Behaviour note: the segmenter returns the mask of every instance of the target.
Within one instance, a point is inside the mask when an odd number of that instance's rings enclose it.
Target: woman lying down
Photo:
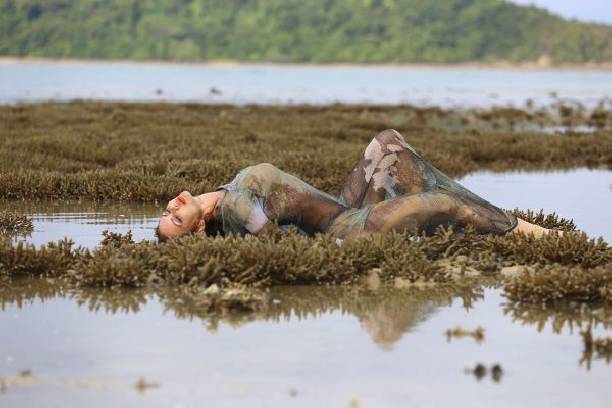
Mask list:
[[[170,201],[161,216],[156,232],[160,241],[190,233],[259,234],[269,229],[273,224],[294,226],[306,234],[327,233],[341,239],[391,232],[401,232],[408,229],[431,235],[438,226],[453,226],[454,231],[460,232],[470,224],[480,234],[503,234],[517,232],[531,233],[539,237],[552,231],[518,218],[483,199],[447,176],[422,158],[403,138],[396,130],[388,129],[373,138],[343,185],[340,196],[336,198],[317,189],[296,177],[266,163],[250,166],[240,171],[231,182],[221,185],[214,191],[194,196],[186,190]]]

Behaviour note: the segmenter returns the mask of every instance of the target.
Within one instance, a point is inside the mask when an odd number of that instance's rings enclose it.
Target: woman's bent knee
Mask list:
[[[394,129],[386,129],[377,134],[374,138],[376,140],[380,143],[384,145],[392,143],[397,143],[401,141],[405,143],[404,139],[400,133]]]
[[[404,150],[408,150],[416,154],[415,150],[410,144],[406,142],[402,135],[394,129],[386,129],[375,136],[373,140],[378,142],[382,146],[384,153],[391,153],[400,151]]]

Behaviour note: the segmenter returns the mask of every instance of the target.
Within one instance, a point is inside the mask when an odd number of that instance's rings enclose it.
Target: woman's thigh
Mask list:
[[[367,221],[364,227],[364,233],[371,233],[400,232],[410,229],[420,233],[433,234],[438,226],[453,226],[456,231],[461,231],[470,224],[480,233],[503,234],[516,226],[515,218],[501,209],[489,204],[485,204],[443,191],[434,191],[402,195],[372,205]]]

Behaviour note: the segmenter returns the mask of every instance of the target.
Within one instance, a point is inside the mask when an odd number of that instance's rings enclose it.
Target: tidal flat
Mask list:
[[[548,404],[604,406],[609,399],[612,254],[605,214],[612,163],[612,116],[609,110],[524,110],[505,108],[461,111],[407,106],[241,107],[186,104],[152,105],[89,102],[0,107],[0,211],[3,228],[0,232],[0,315],[2,344],[8,344],[0,356],[0,406],[35,406],[43,399],[66,405],[128,403],[138,406],[195,406],[204,399],[217,405],[287,405],[392,406],[410,401],[420,406],[437,406],[460,400],[482,404],[540,406]],[[155,242],[151,229],[164,201],[185,189],[201,193],[231,179],[237,170],[257,162],[269,162],[334,195],[369,140],[385,128],[395,128],[431,163],[470,186],[469,174],[516,174],[507,172],[581,169],[573,179],[542,179],[544,184],[565,183],[558,197],[567,207],[523,205],[513,211],[528,221],[566,232],[539,239],[517,234],[489,238],[441,229],[432,237],[399,234],[340,243],[324,235],[311,238],[278,229],[262,237],[187,237],[162,244]],[[447,340],[446,332],[473,333],[480,328],[483,342],[467,336]],[[583,218],[576,195],[596,203]],[[484,197],[501,204],[501,194],[491,187]],[[505,179],[488,179],[493,187]]]
[[[497,171],[563,169],[579,167],[612,168],[612,112],[605,104],[594,110],[564,104],[548,109],[489,108],[463,111],[409,106],[299,106],[295,107],[231,106],[184,104],[121,104],[93,103],[48,104],[0,107],[0,198],[25,199],[75,199],[129,201],[145,201],[166,200],[183,190],[208,191],[229,180],[241,169],[255,163],[268,162],[303,179],[318,188],[336,195],[356,161],[375,134],[387,128],[395,128],[425,158],[448,175],[457,177],[479,170]],[[589,126],[591,132],[574,131],[578,126]],[[564,132],[548,132],[554,126],[563,126]]]
[[[381,129],[396,127],[425,158],[450,175],[460,176],[476,170],[497,171],[583,167],[608,168],[612,165],[611,113],[603,107],[592,112],[559,105],[557,111],[504,108],[461,111],[406,106],[305,106],[291,107],[74,103],[1,107],[5,137],[1,147],[0,197],[6,200],[39,200],[46,199],[160,203],[183,190],[208,191],[231,179],[238,170],[256,162],[269,162],[334,195],[369,141]],[[106,245],[91,250],[73,245],[69,238],[38,247],[22,242],[0,241],[2,276],[9,278],[26,275],[59,278],[78,286],[216,285],[233,284],[260,286],[284,284],[347,284],[375,272],[386,284],[404,281],[413,284],[447,283],[457,277],[491,275],[531,282],[527,285],[507,283],[506,291],[516,298],[543,301],[566,298],[594,301],[610,299],[609,285],[612,253],[606,241],[578,231],[572,220],[524,208],[515,210],[517,215],[544,226],[570,232],[539,240],[526,236],[480,237],[470,232],[460,236],[441,228],[434,237],[410,237],[410,233],[342,243],[325,236],[312,238],[276,232],[264,237],[213,237],[203,240],[187,237],[164,246],[151,241],[133,242],[131,237],[111,236]],[[544,127],[563,122],[569,131],[554,134],[516,130],[530,124]],[[589,133],[571,132],[571,126],[593,125],[597,130]]]

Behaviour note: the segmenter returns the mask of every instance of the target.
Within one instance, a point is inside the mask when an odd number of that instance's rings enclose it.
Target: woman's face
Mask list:
[[[188,191],[184,191],[176,197],[168,202],[166,209],[162,213],[159,224],[159,233],[167,238],[179,236],[187,234],[196,230],[201,219],[201,209],[196,198],[191,195]]]

